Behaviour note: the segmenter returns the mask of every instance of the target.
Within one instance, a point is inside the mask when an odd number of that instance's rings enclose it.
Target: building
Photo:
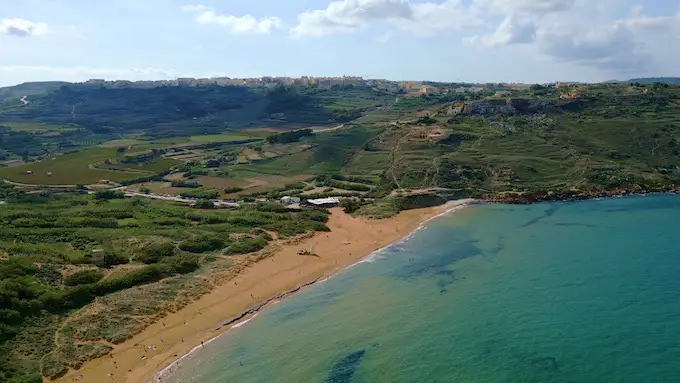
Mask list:
[[[295,204],[300,203],[301,199],[298,197],[285,196],[280,199],[280,201],[281,203],[287,205],[291,204]]]
[[[326,197],[328,198],[313,199],[309,199],[308,198],[307,203],[313,206],[320,207],[334,207],[339,205],[340,201],[339,202],[339,197]]]

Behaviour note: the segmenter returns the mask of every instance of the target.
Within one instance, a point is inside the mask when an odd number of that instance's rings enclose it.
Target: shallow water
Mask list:
[[[478,205],[435,220],[407,241],[390,247],[370,259],[323,283],[282,302],[212,342],[184,360],[169,382],[334,382],[680,382],[680,195],[656,195],[571,203],[549,203],[526,206]]]

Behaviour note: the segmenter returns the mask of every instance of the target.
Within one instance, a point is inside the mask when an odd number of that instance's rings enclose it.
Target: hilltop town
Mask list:
[[[355,76],[329,77],[315,77],[303,76],[298,78],[284,77],[233,78],[227,77],[199,78],[179,78],[170,80],[141,81],[90,79],[81,84],[113,88],[132,88],[145,89],[168,86],[186,86],[191,87],[214,86],[234,86],[258,88],[274,88],[278,86],[310,86],[322,88],[330,88],[336,86],[365,86],[389,92],[402,93],[407,95],[438,94],[451,92],[464,93],[468,92],[477,93],[492,90],[517,90],[528,89],[532,84],[506,83],[487,83],[483,84],[461,83],[451,83],[420,81],[394,81],[383,79],[366,79]],[[571,85],[576,83],[557,82],[546,85],[560,87]]]

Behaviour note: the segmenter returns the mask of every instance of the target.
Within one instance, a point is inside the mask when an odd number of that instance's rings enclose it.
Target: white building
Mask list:
[[[298,197],[285,196],[280,199],[280,201],[281,203],[286,205],[291,204],[295,204],[300,203],[301,199]]]
[[[339,205],[339,197],[326,197],[328,198],[312,199],[307,200],[308,203],[317,206],[335,206]]]

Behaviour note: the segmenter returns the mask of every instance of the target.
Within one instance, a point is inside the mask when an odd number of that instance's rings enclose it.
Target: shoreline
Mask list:
[[[339,208],[331,209],[332,214],[328,223],[331,233],[316,233],[299,241],[286,241],[278,244],[272,255],[249,266],[231,278],[181,309],[167,314],[124,342],[113,346],[112,352],[108,355],[88,361],[79,370],[69,370],[67,374],[55,380],[59,382],[73,381],[78,376],[80,382],[95,382],[118,381],[142,383],[162,381],[162,377],[169,373],[178,362],[200,349],[201,345],[210,342],[233,328],[240,327],[271,306],[303,290],[323,282],[356,265],[394,244],[407,240],[433,219],[478,202],[472,199],[453,201],[434,207],[404,211],[389,219],[377,220],[350,217]],[[320,257],[308,257],[297,255],[298,249],[313,246]]]

